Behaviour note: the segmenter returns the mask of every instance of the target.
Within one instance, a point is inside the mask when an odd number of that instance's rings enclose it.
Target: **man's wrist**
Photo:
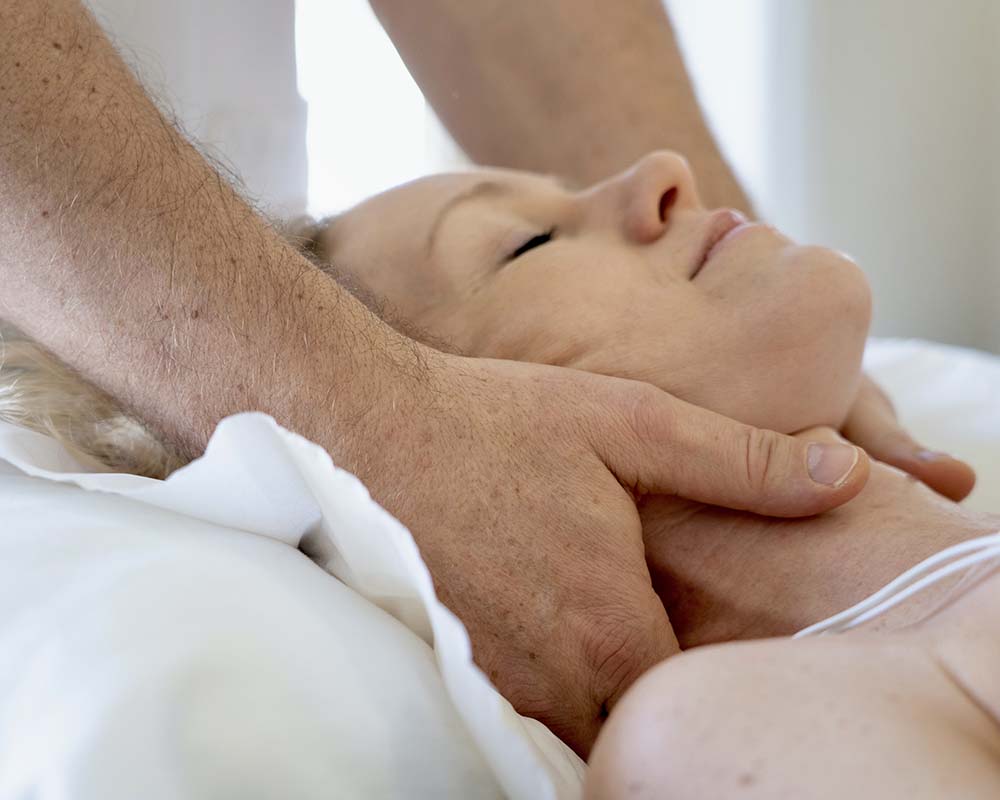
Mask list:
[[[397,433],[418,415],[433,415],[436,396],[440,395],[448,357],[409,338],[388,326],[322,273],[317,280],[328,281],[334,291],[342,294],[332,315],[324,301],[325,291],[312,296],[313,309],[299,310],[301,320],[328,321],[319,337],[312,337],[304,331],[294,333],[289,343],[290,353],[284,367],[274,373],[259,406],[302,435],[324,446],[339,466],[363,476],[398,438]],[[298,344],[305,339],[311,341],[308,347]]]

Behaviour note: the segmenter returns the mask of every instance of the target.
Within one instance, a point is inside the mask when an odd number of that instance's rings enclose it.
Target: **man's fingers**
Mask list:
[[[877,386],[866,377],[859,392],[859,396],[843,428],[843,434],[854,443],[865,449],[871,457],[896,467],[914,476],[939,493],[955,501],[963,500],[973,489],[976,479],[975,471],[967,464],[944,453],[932,451],[915,441],[899,424],[890,402]]]
[[[606,599],[602,606],[580,614],[560,632],[560,647],[573,648],[578,674],[561,677],[570,680],[580,689],[575,707],[566,709],[571,716],[556,723],[555,732],[583,757],[587,756],[606,718],[633,683],[651,667],[681,651],[661,601],[652,589],[648,573],[644,569],[645,577],[637,581],[622,581],[595,595]]]
[[[868,480],[869,464],[865,453],[852,445],[824,442],[809,442],[742,424],[685,402],[650,387],[640,392],[626,423],[625,435],[615,444],[600,443],[602,455],[619,480],[637,492],[673,494],[695,501],[777,517],[805,516],[820,513],[840,505],[857,495]]]
[[[940,494],[957,502],[968,496],[976,484],[976,474],[971,466],[945,453],[931,451],[915,441],[902,429],[897,426],[892,430],[882,432],[878,437],[857,439],[851,434],[851,440],[864,447],[871,457],[902,470],[915,477]]]

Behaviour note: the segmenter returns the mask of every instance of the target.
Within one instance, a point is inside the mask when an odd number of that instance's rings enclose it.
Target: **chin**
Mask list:
[[[740,294],[734,303],[729,325],[720,326],[710,348],[716,359],[711,369],[698,369],[697,379],[674,392],[694,403],[755,426],[789,434],[820,425],[841,428],[855,400],[862,375],[862,360],[871,318],[871,295],[867,279],[850,258],[823,248],[797,246],[786,251],[781,266],[767,276],[771,282],[758,295]]]
[[[799,271],[797,289],[783,305],[788,311],[772,315],[769,341],[762,342],[757,374],[760,404],[747,396],[747,406],[739,416],[748,423],[786,433],[793,433],[820,425],[840,428],[844,423],[857,395],[862,373],[861,367],[871,319],[871,291],[867,279],[855,263],[844,255],[823,248],[797,247],[795,268]]]
[[[831,371],[829,363],[820,376],[809,370],[798,370],[784,374],[762,371],[753,382],[754,386],[720,395],[701,397],[691,394],[690,401],[737,420],[757,427],[790,434],[814,427],[824,426],[839,429],[844,423],[857,394],[861,379],[860,354],[855,364]]]
[[[857,395],[861,379],[860,358],[857,366],[838,374],[835,383],[827,374],[808,384],[802,382],[795,396],[776,397],[768,410],[760,413],[752,424],[785,433],[794,433],[813,427],[829,427],[840,430],[844,423]]]

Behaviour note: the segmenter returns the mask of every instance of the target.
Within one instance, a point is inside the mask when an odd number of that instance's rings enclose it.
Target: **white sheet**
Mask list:
[[[472,663],[465,628],[438,601],[410,533],[371,500],[360,481],[333,466],[325,452],[259,414],[233,417],[220,424],[204,457],[165,482],[88,472],[51,439],[6,424],[0,431],[0,797],[144,798],[175,797],[461,797],[572,798],[579,794],[584,764],[541,724],[517,715]],[[336,581],[292,547],[304,537],[343,583]]]

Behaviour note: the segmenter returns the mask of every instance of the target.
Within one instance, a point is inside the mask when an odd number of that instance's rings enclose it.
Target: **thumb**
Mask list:
[[[797,517],[821,513],[845,503],[859,493],[868,479],[869,463],[864,451],[849,444],[804,440],[753,427],[680,400],[650,386],[638,391],[625,416],[624,434],[594,445],[618,480],[638,494],[654,493],[674,495],[699,502],[776,517]]]

